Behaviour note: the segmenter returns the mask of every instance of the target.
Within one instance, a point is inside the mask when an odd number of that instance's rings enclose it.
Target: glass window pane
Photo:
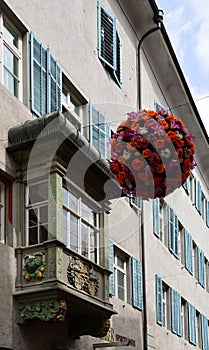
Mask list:
[[[71,214],[70,217],[70,248],[76,251],[78,251],[78,220],[75,216]]]
[[[9,73],[4,67],[4,85],[14,96],[18,97],[18,82],[16,78],[11,75],[13,74]]]
[[[36,226],[37,226],[38,218],[37,219],[38,213],[37,208],[33,209],[30,209],[29,212],[29,227]]]
[[[45,225],[41,225],[40,228],[40,242],[46,241],[48,238],[48,226],[47,224]]]
[[[63,209],[62,222],[62,235],[63,241],[66,245],[67,243],[67,211]]]
[[[18,77],[18,60],[16,56],[4,45],[3,47],[4,51],[4,66],[12,73],[17,77]]]
[[[48,205],[42,207],[40,207],[40,211],[39,220],[41,224],[44,224],[48,222]]]
[[[34,228],[29,228],[29,245],[37,244],[38,242],[38,228],[36,227],[32,227]]]
[[[118,256],[117,257],[117,263],[118,267],[119,267],[123,269],[124,269],[124,262],[122,258]]]
[[[43,183],[42,183],[30,186],[29,189],[29,204],[32,204],[48,200],[48,184],[49,183],[45,182]]]
[[[8,39],[9,42],[17,48],[18,48],[18,36],[17,34],[7,22],[4,18],[3,21],[3,32],[4,36]]]
[[[86,204],[82,202],[81,205],[81,214],[82,218],[84,218],[87,222],[89,218],[89,213],[90,209]]]
[[[68,206],[68,190],[67,192],[66,188],[63,187],[62,190],[62,198],[63,206],[64,204],[67,208]]]
[[[82,223],[81,232],[81,254],[87,257],[88,257],[88,227]]]
[[[69,191],[69,208],[75,212],[78,213],[78,198],[71,193]]]
[[[97,262],[97,232],[93,230],[90,230],[90,260],[95,261],[93,262]]]

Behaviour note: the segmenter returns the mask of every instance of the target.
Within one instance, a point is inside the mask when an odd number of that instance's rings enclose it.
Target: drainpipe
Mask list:
[[[142,205],[141,212],[138,214],[141,215],[140,221],[141,220],[140,224],[141,244],[141,249],[142,269],[143,291],[143,349],[146,350],[148,349],[147,325],[147,304],[146,281],[146,274],[145,263],[146,259],[145,254],[145,249],[144,226],[144,213],[143,202],[142,200]],[[141,38],[138,44],[138,109],[140,110],[142,107],[141,103],[142,98],[141,93],[141,70],[140,53],[142,45],[145,39],[150,35],[161,28],[161,24],[163,20],[163,12],[162,10],[158,10],[158,12],[154,15],[153,20],[155,24],[156,22],[156,26],[147,31]]]

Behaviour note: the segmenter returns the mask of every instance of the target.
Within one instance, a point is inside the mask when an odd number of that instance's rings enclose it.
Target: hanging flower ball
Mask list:
[[[189,133],[181,119],[176,119],[173,115],[169,115],[167,111],[163,110],[159,110],[158,112],[142,110],[141,111],[128,113],[128,118],[120,124],[110,140],[111,149],[110,168],[116,179],[120,185],[124,194],[131,195],[145,199],[160,197],[158,198],[162,198],[169,194],[182,185],[190,174],[190,170],[194,168],[194,153],[195,149],[194,144],[195,137]]]

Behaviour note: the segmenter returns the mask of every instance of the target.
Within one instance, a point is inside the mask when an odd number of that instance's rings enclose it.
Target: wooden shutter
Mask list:
[[[179,256],[178,241],[178,219],[174,212],[172,208],[168,207],[168,236],[169,248],[172,253],[177,257]]]
[[[108,66],[114,70],[116,70],[117,69],[116,64],[116,17],[112,16],[112,14],[105,8],[103,6],[99,1],[98,3],[98,55],[101,60]]]
[[[198,280],[199,284],[203,287],[205,287],[205,260],[204,253],[198,246]]]
[[[134,257],[132,257],[132,294],[133,292],[132,299],[132,305],[136,308],[140,310],[142,310],[143,307],[142,302],[143,299],[142,294],[142,271],[141,262]]]
[[[160,236],[160,202],[159,198],[157,198],[153,200],[153,230],[155,235],[159,238]]]
[[[163,324],[163,294],[162,279],[157,274],[156,276],[156,322],[160,325],[162,326]]]
[[[61,110],[61,101],[62,79],[62,72],[60,66],[56,60],[52,57],[50,50],[45,48],[39,40],[31,32],[30,37],[30,45],[31,67],[30,74],[31,110],[39,117],[45,114],[50,113],[56,110]]]
[[[196,337],[196,311],[195,307],[188,303],[188,322],[189,338],[189,342],[195,345],[197,344]]]
[[[110,239],[109,241],[109,248],[108,246],[109,252],[109,269],[112,273],[109,277],[109,292],[110,296],[114,296],[115,295],[115,291],[114,274],[114,246],[112,241]]]
[[[205,316],[201,314],[201,330],[202,346],[202,350],[209,350],[208,332],[208,320]]]
[[[171,290],[171,328],[172,332],[180,336],[182,335],[182,329],[181,312],[181,298],[180,294],[176,291],[172,289]]]
[[[197,210],[198,210],[201,215],[202,213],[202,193],[201,189],[200,180],[199,182],[196,178],[195,181],[195,206]]]
[[[192,253],[192,248],[193,250],[192,241],[192,237],[185,228],[184,233],[184,239],[185,257],[185,266],[188,271],[192,274],[193,274],[193,270]]]

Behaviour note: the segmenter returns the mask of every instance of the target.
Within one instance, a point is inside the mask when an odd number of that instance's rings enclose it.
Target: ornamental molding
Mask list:
[[[65,320],[65,316],[67,311],[67,302],[64,300],[50,299],[52,300],[39,301],[35,302],[21,303],[19,305],[19,309],[21,318],[26,321],[29,320],[39,319],[39,320],[47,322],[50,321],[56,321],[61,322]]]

